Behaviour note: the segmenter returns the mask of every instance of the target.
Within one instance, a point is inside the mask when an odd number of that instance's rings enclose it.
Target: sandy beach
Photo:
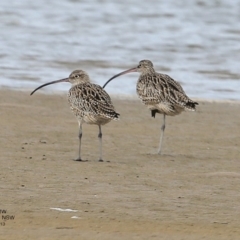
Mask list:
[[[99,239],[103,240],[156,239],[190,240],[201,239],[225,240],[240,239],[240,102],[208,102],[200,101],[196,112],[185,112],[178,116],[166,118],[166,128],[162,155],[156,155],[163,115],[158,115],[155,119],[150,117],[150,113],[140,100],[112,98],[114,104],[121,117],[120,121],[113,121],[103,127],[103,154],[104,162],[98,162],[98,127],[93,125],[83,125],[82,156],[88,162],[77,162],[72,160],[77,157],[78,147],[78,124],[70,110],[65,95],[45,95],[39,92],[30,97],[28,92],[11,91],[6,89],[0,91],[0,99],[1,153],[0,157],[1,171],[0,217],[1,239],[47,239]]]

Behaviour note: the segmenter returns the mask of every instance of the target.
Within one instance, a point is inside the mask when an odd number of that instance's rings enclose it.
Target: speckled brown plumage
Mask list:
[[[178,114],[185,110],[195,111],[195,105],[199,103],[193,101],[188,97],[179,83],[174,80],[168,75],[155,72],[153,65],[150,60],[141,60],[138,67],[140,70],[141,74],[138,80],[137,85],[137,93],[139,97],[146,106],[151,110],[157,113],[173,116]]]
[[[155,117],[156,113],[163,114],[163,124],[161,128],[161,132],[159,148],[158,153],[161,154],[161,149],[165,127],[165,115],[174,116],[179,114],[185,110],[195,111],[198,103],[190,99],[186,94],[180,84],[169,76],[165,74],[159,73],[156,72],[151,61],[149,60],[141,60],[138,65],[138,66],[125,71],[118,74],[109,79],[104,85],[103,88],[112,80],[117,77],[124,74],[132,72],[140,72],[140,76],[137,83],[136,88],[137,93],[142,102],[151,110],[151,116]]]
[[[71,82],[72,86],[68,94],[68,101],[71,109],[74,114],[77,118],[79,125],[79,156],[77,161],[82,161],[81,156],[81,150],[82,128],[82,123],[93,124],[98,125],[99,129],[99,135],[98,133],[99,143],[99,150],[100,154],[99,161],[103,161],[102,158],[102,135],[101,126],[113,120],[117,120],[119,118],[119,114],[115,112],[115,110],[109,95],[107,93],[102,87],[96,84],[91,83],[89,77],[87,73],[81,70],[74,70],[68,78],[63,79],[47,83],[40,86],[33,91],[31,95],[36,91],[41,88],[48,85],[60,82]]]
[[[109,121],[118,119],[119,114],[115,112],[114,107],[108,94],[103,90],[101,86],[94,84],[85,82],[85,83],[77,84],[70,89],[68,95],[68,100],[71,109],[78,119],[78,120],[86,123],[91,124],[103,125],[109,122]]]

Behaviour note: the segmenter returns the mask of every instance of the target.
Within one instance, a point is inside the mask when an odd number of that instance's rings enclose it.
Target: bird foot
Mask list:
[[[103,162],[103,160],[101,159],[99,159],[99,162]]]

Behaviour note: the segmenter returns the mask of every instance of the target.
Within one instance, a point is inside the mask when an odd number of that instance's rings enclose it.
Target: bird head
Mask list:
[[[140,72],[142,74],[150,73],[154,73],[155,71],[153,67],[153,63],[149,60],[141,60],[138,65],[137,67],[131,68],[127,70],[115,75],[106,82],[103,86],[103,88],[111,81],[115,78],[116,78],[122,75],[132,72]]]
[[[85,71],[81,70],[76,70],[74,71],[70,74],[68,80],[69,78],[69,82],[73,85],[76,85],[80,83],[83,83],[90,82],[90,80],[89,76]]]
[[[70,74],[68,78],[66,78],[50,82],[44,84],[38,87],[33,91],[32,91],[30,95],[31,95],[35,92],[41,88],[45,87],[45,86],[57,83],[64,82],[68,82],[72,84],[72,85],[76,85],[81,83],[90,82],[90,79],[88,75],[85,71],[81,70],[75,70]]]
[[[149,60],[141,60],[138,65],[137,68],[137,72],[145,73],[146,71],[146,73],[150,72],[154,72],[154,70],[153,63]]]

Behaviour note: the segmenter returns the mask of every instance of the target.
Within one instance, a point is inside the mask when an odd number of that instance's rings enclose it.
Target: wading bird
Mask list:
[[[76,70],[71,73],[69,77],[44,84],[35,89],[31,94],[31,95],[39,89],[48,85],[57,83],[62,82],[68,82],[73,84],[68,93],[68,101],[71,109],[74,114],[77,118],[79,125],[79,155],[76,161],[82,161],[81,156],[81,150],[82,128],[83,123],[99,125],[99,132],[98,136],[99,140],[99,161],[103,161],[102,158],[102,135],[101,126],[113,120],[117,120],[119,118],[119,114],[115,112],[115,110],[109,95],[107,93],[101,86],[91,83],[88,74],[84,71],[80,70]]]
[[[103,88],[111,81],[115,78],[127,73],[134,72],[140,72],[140,76],[137,83],[136,89],[138,96],[145,105],[149,108],[151,112],[151,116],[155,118],[156,113],[163,114],[163,123],[161,129],[161,133],[159,145],[158,154],[161,154],[161,151],[164,133],[165,127],[165,119],[166,115],[173,116],[180,114],[182,111],[186,110],[195,111],[196,109],[195,107],[198,103],[190,99],[186,94],[180,84],[167,75],[166,74],[158,73],[154,70],[153,63],[149,60],[141,60],[138,65],[138,66],[122,72],[116,75],[111,78],[104,84]]]

